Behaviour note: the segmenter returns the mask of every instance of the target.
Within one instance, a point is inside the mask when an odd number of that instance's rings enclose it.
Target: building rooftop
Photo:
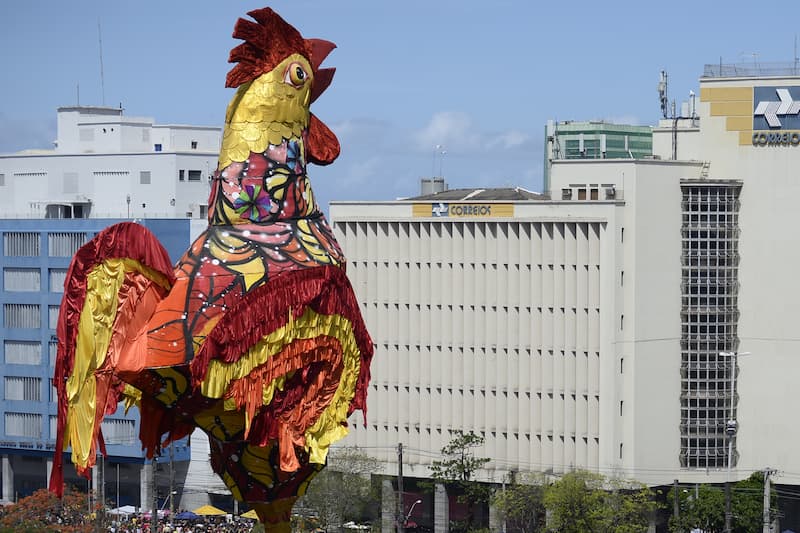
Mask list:
[[[453,189],[442,191],[437,193],[424,195],[408,198],[405,200],[428,201],[447,201],[451,202],[460,201],[512,201],[535,200],[544,200],[548,197],[541,193],[532,192],[520,187],[512,188],[491,188],[487,189],[479,188],[471,188]]]
[[[721,63],[715,64],[705,64],[702,78],[729,78],[772,77],[800,76],[800,62],[796,60],[792,62],[755,62],[728,64]]]

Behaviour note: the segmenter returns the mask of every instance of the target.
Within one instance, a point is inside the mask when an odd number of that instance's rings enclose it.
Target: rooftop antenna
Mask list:
[[[104,80],[103,58],[102,45],[102,38],[100,20],[98,17],[98,28],[99,50],[100,73],[101,89],[102,105],[105,106]]]
[[[664,118],[668,118],[668,92],[667,94],[668,85],[667,81],[668,77],[666,71],[662,70],[660,73],[660,79],[657,88],[658,89],[660,105],[663,117]]]

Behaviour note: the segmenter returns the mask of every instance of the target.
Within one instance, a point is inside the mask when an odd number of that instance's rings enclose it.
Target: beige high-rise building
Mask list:
[[[642,159],[553,160],[550,166],[549,190],[541,196],[521,189],[445,190],[405,200],[381,202],[331,202],[331,220],[349,260],[348,271],[376,346],[366,428],[358,415],[344,444],[361,447],[383,461],[386,475],[397,473],[397,444],[403,443],[405,476],[423,478],[454,430],[474,431],[486,440],[476,454],[491,458],[480,479],[501,483],[512,472],[566,472],[577,467],[652,484],[720,482],[745,478],[767,467],[779,470],[778,484],[800,485],[800,426],[791,418],[800,371],[799,195],[800,187],[800,78],[790,65],[766,68],[708,65],[686,115],[663,120],[653,130],[653,157]]]

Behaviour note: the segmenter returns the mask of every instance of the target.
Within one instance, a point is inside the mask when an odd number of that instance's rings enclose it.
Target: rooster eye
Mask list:
[[[308,76],[308,75],[300,63],[294,63],[290,64],[286,72],[284,81],[298,88],[302,86],[305,82]]]

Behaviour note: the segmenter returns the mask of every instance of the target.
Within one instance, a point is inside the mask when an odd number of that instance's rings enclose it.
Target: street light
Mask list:
[[[422,499],[418,499],[413,503],[404,519],[403,525],[404,529],[407,525],[410,517],[414,510],[415,506],[422,503]]]
[[[736,435],[738,425],[734,413],[735,389],[735,378],[738,356],[749,355],[751,352],[737,352],[731,351],[729,352],[721,351],[718,356],[731,358],[729,415],[725,426],[725,430],[728,441],[727,472],[726,471],[725,494],[726,503],[725,512],[725,526],[724,531],[728,533],[732,532],[731,487],[730,489],[733,448],[733,440]]]

